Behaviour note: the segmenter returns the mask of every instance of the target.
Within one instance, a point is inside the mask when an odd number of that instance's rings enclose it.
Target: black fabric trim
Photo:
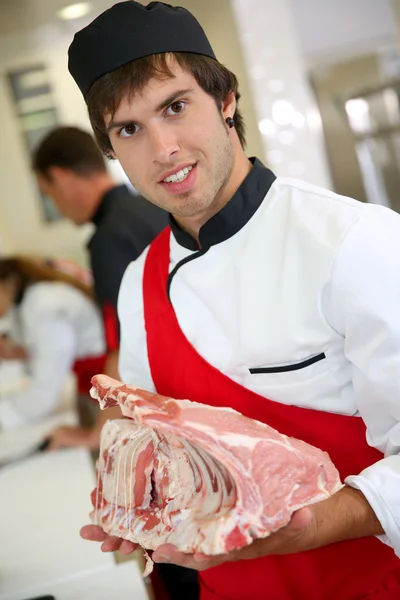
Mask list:
[[[100,224],[112,208],[112,204],[116,199],[120,197],[125,198],[130,195],[132,196],[127,187],[123,183],[122,185],[118,185],[112,188],[106,192],[97,208],[96,212],[92,215],[91,220],[97,227]]]
[[[171,272],[168,277],[167,283],[167,287],[166,289],[168,298],[171,304],[172,304],[170,296],[170,289],[173,277],[180,268],[185,264],[205,254],[210,248],[205,248],[185,258],[178,262],[174,268]]]
[[[274,367],[270,367],[250,368],[249,370],[251,374],[256,374],[277,373],[293,371],[302,369],[307,367],[326,358],[325,352],[318,355],[310,358],[299,363],[288,365],[278,366]]]
[[[170,214],[170,226],[177,243],[189,250],[196,251],[200,248],[207,248],[225,241],[240,231],[252,217],[260,206],[276,177],[272,171],[265,167],[258,158],[250,158],[253,166],[246,178],[227,204],[215,215],[201,227],[199,234],[199,244],[186,232],[182,230]]]

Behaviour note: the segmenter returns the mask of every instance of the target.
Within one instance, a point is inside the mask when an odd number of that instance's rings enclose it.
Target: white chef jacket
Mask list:
[[[101,316],[96,306],[81,292],[72,286],[59,282],[41,282],[30,285],[25,292],[21,303],[17,308],[18,318],[22,341],[30,357],[26,364],[27,369],[25,386],[19,390],[0,393],[0,427],[7,428],[21,426],[37,420],[50,413],[58,403],[65,380],[76,359],[98,356],[105,352],[105,346]]]
[[[0,398],[6,393],[20,389],[26,385],[27,375],[26,370],[25,361],[19,359],[13,360],[0,360]],[[13,307],[7,314],[0,318],[0,335],[7,335],[15,344],[22,344],[21,334],[17,315],[18,311]]]
[[[250,173],[228,204],[200,230],[200,252],[193,241],[171,218],[169,297],[184,335],[202,357],[228,377],[259,395],[283,403],[362,418],[366,425],[368,443],[383,452],[385,457],[362,472],[347,478],[346,483],[361,490],[373,508],[386,533],[381,539],[400,553],[400,215],[382,206],[362,203],[294,179],[277,178],[257,160]],[[120,359],[120,373],[124,381],[155,392],[146,349],[142,288],[143,269],[147,254],[146,250],[126,271],[120,290],[119,311],[122,333]]]

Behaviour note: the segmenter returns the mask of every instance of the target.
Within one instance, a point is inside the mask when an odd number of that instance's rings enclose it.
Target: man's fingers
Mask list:
[[[155,562],[180,564],[178,565],[184,566],[183,562],[186,557],[190,557],[193,555],[186,555],[178,551],[174,545],[170,544],[163,544],[154,551],[152,555],[152,560]]]
[[[287,527],[293,530],[304,530],[310,525],[313,518],[313,514],[311,508],[305,507],[293,513],[292,517]]]
[[[49,443],[46,449],[51,451],[53,450],[57,450],[69,445],[68,440],[68,430],[73,429],[66,426],[61,426],[51,431],[47,437],[49,441]]]
[[[80,532],[81,538],[92,541],[102,542],[101,549],[104,552],[112,552],[119,550],[124,554],[128,555],[135,551],[138,546],[129,541],[113,536],[108,536],[99,526],[93,525],[87,525],[81,528]]]
[[[49,440],[48,446],[46,447],[46,451],[53,451],[58,449],[61,447],[56,437],[50,437]]]
[[[256,540],[251,545],[225,555],[207,556],[202,553],[186,554],[178,551],[173,544],[164,544],[152,553],[152,559],[157,563],[170,563],[202,571],[227,561],[254,558],[268,554],[279,554],[285,549],[308,528],[313,518],[313,513],[308,507],[294,513],[290,522],[287,526],[265,539]],[[85,525],[80,531],[81,537],[87,540],[102,542],[101,548],[102,552],[113,552],[118,550],[125,555],[129,555],[137,549],[138,545],[114,536],[109,536],[97,525]],[[97,491],[96,489],[92,493],[92,502]]]
[[[115,536],[108,536],[104,541],[101,546],[101,550],[104,552],[113,552],[120,549],[120,547],[123,541],[122,539]]]
[[[80,533],[82,538],[87,540],[99,542],[103,542],[107,538],[107,534],[98,526],[94,525],[86,525],[81,528]]]
[[[138,545],[131,542],[127,540],[123,540],[119,549],[122,554],[127,555],[128,555],[135,551],[138,547]]]
[[[180,566],[197,570],[204,570],[217,565],[224,561],[219,555],[214,557],[203,555],[200,553],[194,555],[192,554],[187,554],[180,552],[172,544],[164,544],[152,553],[152,560],[157,563],[172,563]]]

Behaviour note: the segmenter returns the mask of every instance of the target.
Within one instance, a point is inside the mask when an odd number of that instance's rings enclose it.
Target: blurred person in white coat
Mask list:
[[[26,373],[23,386],[0,394],[0,427],[6,429],[25,425],[39,420],[50,414],[57,406],[61,398],[63,387],[69,372],[73,369],[76,374],[79,394],[88,394],[91,376],[103,370],[105,358],[105,344],[101,316],[94,302],[91,288],[73,277],[33,260],[19,257],[0,258],[0,318],[4,317],[13,309],[20,329],[20,344],[5,335],[0,341],[0,361],[24,360]]]

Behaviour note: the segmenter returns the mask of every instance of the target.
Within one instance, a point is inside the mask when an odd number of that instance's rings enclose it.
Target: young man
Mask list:
[[[90,222],[94,223],[96,229],[88,244],[91,266],[97,299],[102,311],[107,347],[107,358],[105,370],[112,377],[118,377],[119,327],[117,312],[117,299],[122,277],[129,263],[135,260],[146,247],[167,224],[167,214],[148,202],[141,196],[132,194],[125,185],[117,185],[107,172],[103,157],[91,135],[77,128],[63,126],[50,132],[35,151],[33,159],[33,167],[42,190],[49,195],[62,214],[78,226]],[[101,428],[106,418],[122,416],[117,407],[108,414],[99,413],[96,425],[91,428],[60,427],[52,433],[50,447],[54,449],[65,446],[86,446],[92,449],[98,448]]]
[[[388,600],[400,596],[400,506],[398,498],[400,486],[400,217],[389,209],[357,202],[296,180],[278,178],[258,160],[245,157],[243,122],[237,107],[237,79],[217,61],[201,27],[186,10],[156,2],[146,6],[130,1],[115,5],[76,35],[70,48],[69,67],[86,100],[95,135],[104,152],[118,159],[135,187],[150,200],[170,213],[170,227],[126,271],[118,300],[122,334],[120,369],[122,380],[161,394],[232,408],[328,451],[347,485],[331,498],[295,513],[289,525],[267,538],[225,556],[184,555],[167,544],[153,553],[153,559],[199,569],[203,600],[351,600],[370,597]],[[81,530],[84,538],[103,541],[103,551],[119,548],[128,554],[134,547],[130,542],[107,538],[100,529],[90,525]]]

